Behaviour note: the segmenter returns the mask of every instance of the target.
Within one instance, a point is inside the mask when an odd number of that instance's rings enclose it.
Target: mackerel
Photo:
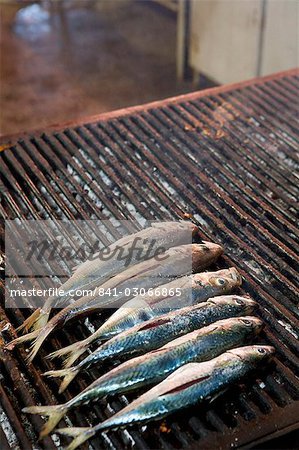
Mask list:
[[[223,250],[219,245],[207,242],[203,244],[189,244],[171,248],[162,254],[159,259],[155,257],[135,265],[122,272],[101,285],[101,289],[104,295],[99,293],[94,296],[86,296],[81,298],[65,308],[57,314],[40,330],[39,329],[18,338],[13,341],[9,344],[9,348],[13,348],[17,344],[28,341],[33,341],[30,352],[28,356],[28,361],[32,361],[46,338],[56,327],[64,325],[69,320],[85,316],[101,309],[120,305],[124,303],[128,297],[133,296],[133,288],[147,289],[161,285],[167,279],[172,279],[191,272],[204,269],[214,261]],[[117,296],[111,295],[113,289],[117,290]],[[130,293],[126,297],[126,292]]]
[[[76,377],[78,373],[102,362],[108,359],[123,357],[130,358],[137,354],[141,354],[158,348],[178,337],[222,319],[251,314],[256,306],[256,302],[248,298],[237,296],[223,296],[216,297],[198,305],[193,306],[180,309],[145,322],[119,334],[99,347],[84,359],[76,366],[61,370],[48,371],[44,375],[55,377],[63,377],[63,381],[59,389],[59,393],[63,392],[72,380]]]
[[[158,383],[181,366],[191,362],[196,362],[208,360],[227,350],[243,344],[246,340],[254,337],[262,329],[262,320],[251,316],[240,318],[232,318],[217,322],[199,330],[194,331],[178,338],[159,349],[128,361],[122,364],[99,378],[79,394],[64,404],[55,406],[35,406],[23,409],[26,413],[46,415],[50,418],[42,430],[40,436],[44,437],[51,431],[68,411],[74,408],[109,395],[128,392],[152,384]]]
[[[243,280],[235,267],[214,272],[208,272],[182,277],[160,287],[162,293],[163,289],[167,292],[179,288],[182,295],[173,297],[160,295],[143,297],[137,297],[126,303],[120,308],[94,333],[87,338],[79,342],[72,344],[49,355],[50,358],[57,357],[65,357],[64,368],[70,367],[78,358],[81,355],[87,351],[91,343],[112,337],[134,325],[141,323],[146,320],[159,316],[168,311],[188,305],[192,305],[204,301],[212,297],[230,292],[232,289],[240,286]]]
[[[238,383],[257,369],[267,364],[274,354],[274,348],[270,346],[254,345],[230,350],[208,362],[190,363],[178,369],[159,384],[138,398],[113,416],[93,427],[85,427],[63,428],[56,430],[59,433],[74,439],[65,450],[74,450],[89,439],[93,437],[96,433],[136,424],[143,424],[155,420],[159,420],[175,412],[204,401],[210,402],[233,384]]]
[[[28,318],[24,322],[18,330],[25,329],[27,332],[30,328],[37,329],[41,328],[46,324],[48,320],[51,308],[63,306],[66,302],[73,299],[71,292],[80,289],[93,289],[117,274],[140,261],[140,258],[148,259],[154,256],[158,250],[164,249],[164,251],[175,246],[191,243],[192,237],[198,232],[198,228],[191,222],[177,221],[179,222],[153,222],[151,226],[136,233],[126,236],[115,242],[97,254],[93,255],[92,259],[85,262],[74,268],[74,272],[70,278],[59,287],[65,293],[61,296],[52,296],[47,299],[43,307],[35,310],[33,314]],[[138,251],[131,251],[138,241]],[[107,259],[107,254],[111,256]]]

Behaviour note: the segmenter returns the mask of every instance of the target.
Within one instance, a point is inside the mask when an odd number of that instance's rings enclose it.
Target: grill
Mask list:
[[[1,211],[4,218],[54,219],[134,219],[141,227],[146,219],[178,219],[190,214],[200,229],[201,237],[223,244],[226,253],[216,267],[237,266],[245,279],[242,292],[248,293],[259,302],[259,314],[266,325],[260,341],[274,345],[277,351],[274,363],[268,371],[229,391],[210,405],[192,408],[168,418],[164,427],[159,423],[103,434],[90,441],[92,448],[180,449],[250,447],[299,427],[299,382],[298,331],[299,313],[296,295],[298,284],[296,266],[299,243],[296,210],[298,177],[296,173],[298,143],[297,124],[299,76],[295,70],[235,85],[217,88],[139,107],[131,108],[93,118],[84,123],[70,124],[3,140],[1,157],[2,197]],[[56,435],[37,444],[36,440],[43,421],[40,416],[22,416],[21,407],[38,403],[47,404],[65,401],[91,382],[97,374],[96,370],[83,376],[64,395],[56,396],[57,384],[52,380],[43,379],[40,373],[54,368],[54,364],[43,357],[49,352],[89,334],[86,323],[82,321],[75,328],[68,326],[52,335],[34,362],[28,366],[23,362],[27,352],[21,347],[12,353],[2,351],[1,415],[3,428],[0,432],[2,448],[57,448],[66,441]],[[85,426],[102,420],[125,405],[133,396],[121,396],[83,407],[69,414],[64,423]],[[15,337],[15,329],[30,312],[26,310],[2,309],[0,319],[3,341]],[[100,319],[92,318],[90,323],[99,324]]]

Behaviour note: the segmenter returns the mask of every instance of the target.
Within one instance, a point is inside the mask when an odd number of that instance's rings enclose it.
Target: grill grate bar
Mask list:
[[[265,151],[268,145],[276,159],[282,159],[283,163],[288,160],[280,158],[280,154],[275,155],[275,152],[273,152],[277,146],[277,141],[282,146],[283,152],[287,154],[290,159],[294,159],[294,155],[289,151],[289,147],[295,149],[298,144],[292,134],[291,130],[288,126],[280,127],[280,129],[273,128],[273,125],[280,123],[278,119],[276,120],[275,116],[267,118],[266,114],[263,110],[261,113],[263,119],[263,127],[266,127],[264,131],[260,126],[256,128],[255,136],[258,136],[260,133],[263,139],[254,138],[255,140],[260,141],[260,147]],[[236,96],[240,102],[244,101],[244,96],[238,93]],[[258,101],[260,93],[258,91],[257,95],[253,97],[255,101]],[[258,123],[259,117],[255,118],[257,124]],[[289,168],[289,165],[284,167]],[[290,122],[288,119],[288,125]],[[296,186],[295,182],[294,184],[295,188]],[[270,103],[270,96],[269,101]]]
[[[253,156],[257,149],[254,146],[251,153],[245,152],[242,148],[243,139],[234,131],[233,127],[230,127],[230,142],[226,145],[214,145],[209,147],[214,154],[217,152],[213,151],[215,146],[225,152],[226,158],[230,165],[236,157],[237,165],[234,169],[235,171],[237,166],[240,171],[244,166],[243,178],[238,173],[237,178],[246,181],[246,188],[248,185],[252,186],[253,197],[255,193],[259,189],[261,197],[266,201],[270,202],[271,197],[267,197],[260,192],[263,190],[275,193],[275,198],[279,199],[282,198],[287,206],[288,198],[283,195],[285,194],[280,195],[279,188],[276,182],[275,185],[271,180],[265,179],[264,174],[260,173],[257,159]],[[284,216],[284,220],[289,222],[288,226],[294,228],[292,222],[296,223],[295,219],[288,212],[286,208],[283,209],[281,203],[275,202],[272,199],[271,204],[271,209],[267,207],[266,211],[276,209],[275,214],[279,213]],[[196,115],[196,110],[191,105],[185,106],[188,115],[189,111],[195,115]],[[252,176],[247,176],[254,170],[254,180],[252,180]],[[246,141],[246,146],[251,144]],[[222,156],[218,156],[220,160]],[[259,198],[257,194],[255,198]]]
[[[77,135],[69,132],[62,136],[56,137],[66,145],[66,138],[68,142],[67,150],[70,144],[71,148],[78,148],[78,146],[85,145],[84,141],[78,139]],[[109,207],[107,202],[107,209],[113,211],[119,215],[120,213],[117,207],[117,195],[113,193],[114,189],[112,187],[112,196],[110,192],[109,199],[110,204]],[[84,168],[89,170],[92,175],[94,180],[96,180],[97,173],[96,171],[89,162],[84,161],[80,155],[80,162]],[[113,171],[107,166],[107,171],[106,176],[113,179],[113,187],[116,186],[119,179],[115,176]],[[127,210],[122,208],[121,212],[124,219],[133,219],[132,215]],[[102,182],[101,189],[97,193],[101,201],[105,200],[104,199],[105,186]],[[93,145],[89,145],[89,149],[91,156],[95,156],[96,161],[96,154]],[[104,169],[106,169],[106,163],[105,163]],[[97,182],[95,182],[96,187]]]
[[[122,181],[121,175],[119,173],[119,168],[116,169],[114,166],[114,160],[110,156],[108,152],[105,153],[105,158],[110,164],[105,161],[105,166],[102,168],[107,171],[106,175],[110,177],[114,180],[116,186],[120,185]],[[69,134],[69,138],[73,137],[72,138],[72,142],[76,144],[82,145],[86,145],[86,142],[90,146],[94,153],[90,153],[95,156],[96,156],[97,147],[93,141],[89,136],[83,137],[85,138],[85,142],[81,135],[77,133],[71,132]],[[128,185],[124,186],[123,192],[125,195],[126,201],[130,203],[130,204],[134,204],[134,197],[137,193],[136,189],[133,183],[132,187],[129,183]],[[127,218],[132,220],[136,219],[132,213],[127,213]],[[142,205],[139,207],[143,214],[146,214],[146,208]],[[153,218],[152,214],[150,217]],[[122,202],[119,203],[122,205]],[[135,188],[134,190],[131,188]]]
[[[220,144],[214,142],[213,148],[208,140],[203,140],[201,144],[201,149],[200,159],[205,161],[207,155],[212,152],[214,159],[213,161],[214,165],[213,169],[215,169],[211,176],[215,176],[223,178],[223,183],[217,180],[218,184],[222,186],[228,191],[235,185],[234,189],[243,194],[246,201],[250,203],[247,210],[252,214],[256,214],[252,207],[252,201],[257,210],[260,206],[264,208],[264,210],[268,210],[266,203],[261,202],[261,199],[257,197],[256,190],[250,191],[247,188],[247,183],[245,186],[241,176],[233,177],[231,174],[236,167],[232,165],[231,156],[231,147],[229,147],[223,142]],[[276,236],[281,236],[281,228],[277,229],[277,224],[268,221],[263,221],[263,227],[265,222],[265,226],[276,232]],[[196,139],[195,135],[191,131],[188,135],[188,147],[191,148],[196,144]],[[288,228],[288,223],[280,216],[279,226],[281,223]],[[190,153],[192,152],[192,158],[190,154],[191,160],[196,160],[197,153],[191,150]],[[234,152],[234,158],[237,160],[239,168],[240,160]],[[294,241],[290,240],[292,248],[296,245]],[[261,207],[259,214],[254,216],[259,217],[263,210]],[[290,230],[295,231],[295,227],[290,226]],[[187,120],[188,116],[184,115],[184,120]],[[214,148],[219,149],[219,153],[214,150]],[[174,121],[178,124],[178,119]],[[183,134],[181,140],[183,142]]]
[[[285,186],[285,179],[283,175],[283,166],[281,170],[277,170],[277,165],[272,162],[265,150],[265,142],[258,139],[252,129],[248,129],[248,121],[253,121],[249,118],[254,116],[254,110],[252,113],[248,118],[246,123],[246,118],[243,118],[230,124],[229,130],[233,129],[235,125],[239,133],[239,137],[247,138],[246,144],[253,145],[256,155],[255,159],[259,162],[259,170],[262,170],[263,166],[261,162],[268,165],[265,168],[270,166],[271,171],[264,170],[263,172],[266,178],[284,187],[284,189],[292,195],[295,194],[296,183],[294,178],[291,174],[290,185]],[[239,107],[242,112],[242,102],[244,102],[247,97],[240,97],[237,92],[234,97],[230,98],[230,102],[238,107]],[[208,99],[204,102],[207,104],[206,113],[212,115],[209,112],[209,102]],[[264,138],[265,140],[267,135],[265,132],[258,130],[259,134],[264,134]],[[251,128],[256,124],[258,118],[254,118],[254,124],[251,124]],[[271,144],[275,144],[274,143],[270,136],[267,140],[270,140]],[[250,154],[253,158],[255,155]],[[281,161],[277,159],[277,163]],[[245,110],[243,110],[243,111],[245,115]],[[237,98],[237,101],[234,99]]]
[[[245,215],[247,223],[250,222],[250,216],[249,216],[247,211],[251,211],[250,210],[250,206],[246,212],[243,213],[242,210],[241,211],[239,207],[241,218],[242,216],[244,217]],[[203,176],[201,172],[201,181],[203,180]],[[262,231],[267,235],[266,229]],[[207,175],[213,177],[213,175],[212,173]],[[243,197],[243,203],[245,206],[245,200]],[[256,222],[253,222],[253,219],[252,222],[255,226],[256,224]],[[281,249],[280,245],[278,244],[279,249]],[[272,240],[274,241],[274,239],[272,236],[271,239]],[[202,170],[203,172],[203,167],[200,167]],[[217,184],[220,186],[220,183]],[[296,258],[296,255],[293,256]],[[225,169],[223,168],[222,168],[223,170]],[[222,193],[224,192],[223,190]],[[247,216],[246,214],[247,212]],[[201,157],[202,159],[202,156]],[[231,186],[230,187],[231,189]],[[224,196],[223,197],[224,199]],[[227,202],[228,204],[228,201]]]
[[[264,117],[265,115],[265,119],[263,122],[265,129],[258,129],[258,132],[262,134],[264,138],[263,142],[268,141],[274,146],[278,138],[280,145],[284,144],[283,150],[288,153],[291,158],[295,158],[294,157],[291,152],[288,151],[288,147],[295,149],[298,144],[295,134],[293,134],[293,130],[295,130],[296,122],[292,120],[292,117],[288,118],[287,124],[282,127],[278,128],[273,128],[273,125],[279,124],[279,121],[274,114],[270,115],[266,113],[271,109],[264,107],[264,110],[267,112],[262,111]],[[274,100],[273,97],[267,96],[265,94],[266,91],[264,87],[264,91],[263,93],[266,98],[268,103],[272,103],[274,108],[281,108],[281,105]],[[256,104],[258,102],[261,94],[261,89],[257,88],[252,90],[257,94],[251,95]],[[235,94],[242,101],[244,99],[244,95],[240,93]],[[262,108],[263,104],[259,103]],[[259,117],[256,118],[259,120]],[[273,138],[276,136],[276,139]]]
[[[166,420],[166,425],[150,424],[144,429],[137,427],[96,437],[91,443],[93,448],[117,449],[133,447],[142,449],[159,448],[169,449],[222,448],[246,445],[273,433],[294,426],[294,411],[299,398],[299,348],[296,333],[299,325],[297,301],[296,254],[299,242],[295,212],[296,187],[295,152],[298,143],[296,122],[293,113],[296,108],[295,94],[298,82],[294,75],[232,89],[222,88],[171,103],[167,102],[104,119],[100,122],[75,126],[58,132],[44,132],[24,138],[0,154],[5,200],[1,208],[4,217],[63,218],[135,219],[141,227],[147,219],[171,219],[181,217],[186,213],[194,213],[194,221],[199,225],[201,238],[222,243],[228,252],[216,267],[237,266],[245,279],[241,293],[249,293],[260,302],[259,316],[264,319],[266,326],[261,339],[276,346],[277,353],[271,372],[235,389],[234,394],[228,393],[201,412],[196,407]],[[82,389],[100,374],[99,369],[86,374],[63,395],[57,399],[57,382],[41,378],[40,373],[54,368],[53,362],[44,359],[47,353],[90,334],[85,324],[78,322],[76,328],[67,325],[48,341],[29,370],[24,363],[25,351],[18,350],[2,363],[8,380],[5,395],[13,409],[8,415],[10,421],[19,412],[15,405],[15,394],[8,390],[15,385],[13,373],[19,376],[17,391],[21,406],[39,402],[43,404],[65,401]],[[133,395],[96,403],[70,413],[68,418],[72,424],[88,425],[102,420],[122,408]],[[24,432],[29,445],[43,422],[40,418],[31,416],[27,425],[17,424],[16,432]],[[28,311],[7,310],[7,320],[17,327]],[[88,320],[97,328],[104,318],[92,317]],[[59,442],[50,439],[45,448],[56,448]],[[100,232],[101,241],[105,239],[105,233]],[[111,238],[118,238],[117,229]],[[9,332],[14,335],[13,326]]]
[[[168,206],[172,205],[170,196],[162,192],[159,198],[160,204],[157,204],[155,197],[157,193],[155,184],[152,180],[151,177],[144,173],[142,169],[131,156],[131,153],[124,148],[123,149],[121,141],[118,136],[119,135],[114,134],[108,123],[106,127],[107,132],[105,134],[105,131],[99,127],[96,129],[92,126],[86,128],[93,134],[94,138],[106,141],[109,146],[114,152],[116,159],[120,149],[124,152],[126,157],[127,168],[136,174],[138,174],[138,178],[137,183],[139,184],[139,188],[138,192],[141,197],[141,201],[145,201],[146,199],[150,198],[149,203],[151,207],[155,204],[155,210],[154,214],[156,217],[157,211],[161,218],[161,205],[165,202]],[[115,141],[109,137],[109,134],[113,134]],[[117,159],[118,164],[120,165],[121,159]],[[163,208],[163,213],[167,213],[167,208],[165,208],[165,212]],[[181,212],[177,209],[178,216]],[[123,177],[126,177],[126,173],[123,173]],[[169,219],[173,217],[172,215],[169,215]],[[144,184],[146,185],[146,189],[144,189]]]
[[[297,98],[293,96],[298,94],[298,90],[299,88],[289,90],[286,85],[282,85],[277,81],[272,81],[266,88],[270,87],[274,89],[275,91],[275,97],[278,96],[283,104],[283,105],[288,107],[289,103],[293,103],[294,102],[295,107],[295,112],[297,115],[298,111],[296,109],[296,104],[293,100]]]
[[[297,96],[299,87],[298,85],[295,81],[295,77],[294,79],[285,79],[283,83],[282,83],[278,80],[276,80],[276,83],[280,85],[280,87],[282,87],[289,92]]]
[[[233,124],[228,124],[233,128],[235,124],[247,140],[245,141],[252,145],[253,143],[257,152],[258,160],[259,162],[262,157],[262,161],[267,163],[271,169],[271,175],[268,174],[267,170],[264,170],[264,175],[272,177],[282,184],[284,183],[283,174],[289,171],[289,165],[282,166],[280,171],[277,170],[277,165],[269,158],[270,154],[280,165],[286,161],[285,154],[291,154],[289,151],[290,141],[285,143],[285,137],[280,130],[276,132],[280,140],[279,153],[276,155],[275,151],[278,150],[275,135],[271,127],[268,119],[262,114],[258,115],[253,112],[246,117],[238,120],[235,120]],[[245,96],[242,97],[238,92],[231,101],[237,107],[245,114],[244,106],[241,105],[245,100]],[[292,196],[296,191],[295,177],[291,174],[293,185],[287,186],[287,190]],[[248,128],[248,122],[251,122],[251,129]],[[292,141],[291,143],[293,148],[296,148]],[[205,103],[209,104],[208,99]],[[284,158],[281,157],[282,154]]]
[[[9,445],[5,434],[3,430],[2,429],[1,427],[0,430],[0,439],[2,450],[9,450],[11,449],[10,445]]]
[[[217,162],[219,167],[223,166],[223,170],[225,170],[229,181],[228,185],[235,184],[242,190],[249,202],[253,203],[254,207],[259,211],[267,211],[267,218],[273,219],[270,221],[264,221],[266,226],[272,228],[279,227],[281,237],[281,231],[287,230],[294,233],[296,229],[284,216],[285,212],[270,198],[262,194],[257,195],[257,187],[247,175],[249,170],[252,170],[251,166],[244,161],[242,153],[238,151],[239,143],[229,145],[225,142],[217,143],[216,141],[212,146],[208,139],[203,139],[202,143],[202,147],[213,153],[213,157]],[[194,112],[193,108],[189,106],[186,112],[181,110],[177,111],[186,121],[191,124],[192,120],[189,112]],[[296,241],[296,237],[293,233],[291,240],[288,235],[282,236],[283,241],[285,239],[289,241],[293,247]],[[267,187],[259,173],[255,172],[259,181],[258,185],[261,189]],[[192,131],[188,133],[194,142],[196,142],[196,134]],[[231,175],[238,167],[240,174],[236,175],[234,179]],[[271,208],[275,207],[277,211],[273,212]],[[221,176],[222,169],[217,173]],[[274,220],[278,215],[279,221]],[[215,152],[216,148],[220,152]],[[192,150],[192,155],[195,153]],[[271,190],[274,188],[271,185]]]
[[[175,156],[176,160],[187,170],[189,174],[195,173],[196,171],[193,165],[187,161],[185,155],[181,157],[181,156],[174,146],[172,146],[172,152]],[[207,186],[207,189],[210,189],[211,183],[207,176],[201,171],[201,176],[200,181],[201,183],[205,182]],[[213,185],[214,190],[218,191],[218,197],[222,199],[225,198],[223,191],[222,192],[218,186]],[[173,164],[173,171],[179,170],[176,168],[177,163],[169,159],[164,162],[169,165]],[[218,226],[225,229],[226,235],[231,234],[231,231],[223,224],[218,221]],[[209,202],[214,209],[214,216],[220,206],[217,205],[209,199]],[[161,143],[161,148],[163,148],[163,160],[166,155],[167,144],[163,145],[163,147]],[[235,213],[232,211],[232,207],[228,199],[227,200],[226,206],[231,210],[230,213]],[[190,193],[195,190],[190,181],[190,183],[188,187],[189,191],[188,192]],[[282,276],[273,268],[271,268],[271,272],[275,274],[275,271],[277,277]],[[147,115],[146,119],[148,127],[151,122],[151,117],[150,119]],[[192,180],[193,185],[199,184],[197,182]],[[244,236],[245,243],[248,240],[247,236]],[[252,244],[252,247],[256,246],[256,244]],[[224,214],[224,217],[227,217],[227,214]],[[258,262],[258,258],[256,254],[256,259]],[[294,296],[296,291],[294,288]],[[154,152],[153,148],[150,149]],[[199,192],[196,194],[199,196]],[[148,131],[151,133],[151,130]],[[141,121],[139,124],[141,125]]]

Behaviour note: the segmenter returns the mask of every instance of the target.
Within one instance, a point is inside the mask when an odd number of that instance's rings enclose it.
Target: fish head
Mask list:
[[[275,348],[271,346],[265,345],[251,345],[230,350],[226,353],[231,357],[240,358],[243,362],[247,362],[254,366],[257,366],[264,362],[267,362],[273,358],[275,352]]]
[[[252,316],[247,316],[243,317],[233,317],[228,319],[224,319],[216,322],[217,327],[224,333],[228,331],[239,334],[243,338],[252,338],[258,334],[261,330],[263,326],[263,322],[259,318]]]
[[[255,336],[258,335],[261,331],[264,325],[263,321],[257,317],[253,316],[244,316],[246,317],[241,317],[237,318],[238,321],[240,325],[241,329],[244,329],[245,333],[251,335]]]
[[[223,252],[223,250],[221,246],[217,244],[209,242],[204,242],[200,244],[192,244],[192,267],[197,270],[203,267],[206,267],[214,263]]]
[[[214,272],[207,272],[194,275],[194,287],[196,288],[197,285],[208,285],[211,289],[214,294],[220,294],[225,293],[241,285],[242,281],[241,275],[239,273],[234,267],[229,269],[225,269]]]
[[[202,243],[198,245],[200,245],[205,249],[207,253],[209,252],[218,258],[218,257],[222,255],[223,251],[223,247],[220,245],[212,242],[206,241],[202,241]]]
[[[232,336],[234,342],[242,343],[245,340],[250,340],[254,338],[261,330],[263,326],[263,322],[259,318],[252,316],[246,316],[244,317],[233,317],[219,320],[205,327],[196,330],[181,337],[176,340],[177,341],[184,339],[184,342],[190,342],[194,339],[195,340],[204,336],[216,333],[216,334],[220,334],[226,341],[226,336],[229,342]]]
[[[244,315],[246,316],[252,314],[255,310],[257,306],[257,303],[249,297],[234,295],[225,295],[223,296],[213,297],[208,300],[209,303],[212,303],[218,306],[226,306],[236,315]]]
[[[232,301],[234,304],[239,310],[244,312],[244,315],[249,315],[253,313],[257,308],[257,304],[254,300],[249,297],[235,295],[233,296],[232,297]]]

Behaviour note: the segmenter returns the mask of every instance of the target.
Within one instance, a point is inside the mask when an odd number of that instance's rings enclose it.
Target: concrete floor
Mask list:
[[[117,0],[81,1],[64,1],[64,8],[55,6],[57,2],[46,1],[38,3],[10,2],[1,4],[1,29],[0,42],[1,48],[1,101],[0,134],[9,134],[84,117],[131,105],[139,104],[195,90],[190,82],[177,83],[175,73],[176,16],[150,1]]]

